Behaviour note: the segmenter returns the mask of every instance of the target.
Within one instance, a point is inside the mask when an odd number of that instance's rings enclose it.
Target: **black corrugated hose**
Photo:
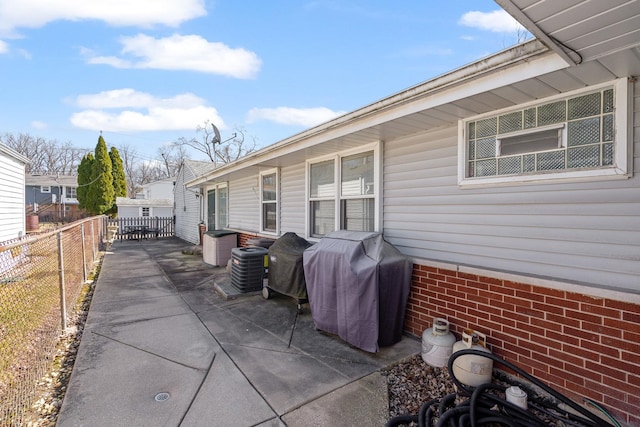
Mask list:
[[[423,404],[420,409],[418,415],[402,415],[391,418],[385,426],[392,427],[417,423],[419,427],[432,427],[437,417],[437,427],[492,426],[521,427],[541,427],[550,425],[532,412],[524,409],[488,391],[505,391],[506,387],[498,384],[486,383],[474,388],[463,384],[453,375],[453,363],[459,356],[468,355],[486,357],[512,370],[531,383],[543,390],[558,401],[565,404],[583,416],[576,415],[562,409],[556,404],[540,398],[530,398],[527,405],[551,418],[562,421],[566,425],[578,427],[608,427],[612,425],[516,366],[493,354],[473,349],[465,349],[453,353],[448,362],[449,373],[460,394],[469,398],[456,406],[455,401],[458,395],[455,393],[447,395],[440,399],[434,399]],[[600,407],[599,408],[615,425],[619,425],[607,411]]]

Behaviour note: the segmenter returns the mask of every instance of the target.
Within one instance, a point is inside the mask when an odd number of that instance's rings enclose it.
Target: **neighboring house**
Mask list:
[[[435,317],[447,317],[457,334],[467,327],[487,334],[489,348],[579,402],[584,395],[607,406],[622,422],[640,425],[640,259],[640,93],[640,35],[637,24],[640,1],[568,2],[516,0],[496,1],[538,38],[505,50],[293,136],[212,171],[186,184],[200,190],[214,186],[228,189],[228,227],[244,235],[259,235],[276,238],[289,231],[313,241],[334,229],[381,231],[386,239],[414,261],[414,272],[404,331],[419,337]]]
[[[186,241],[196,244],[200,243],[199,224],[203,223],[208,225],[208,230],[227,227],[226,217],[218,218],[216,224],[215,207],[205,206],[205,202],[223,204],[227,201],[223,190],[213,185],[209,188],[205,187],[202,191],[186,188],[185,183],[214,169],[216,164],[210,162],[184,160],[176,177],[174,201],[175,205],[175,235]],[[207,212],[212,212],[211,216],[207,216]],[[209,194],[208,199],[202,196]],[[216,198],[215,194],[216,190],[218,194]]]
[[[0,178],[2,182],[0,186],[0,242],[21,237],[25,234],[26,211],[25,210],[25,167],[29,160],[18,152],[0,143]]]
[[[78,188],[77,176],[53,174],[43,175],[35,175],[27,174],[25,179],[26,183],[26,206],[28,214],[37,214],[41,222],[70,222],[86,216],[85,212],[79,208],[79,203],[77,199],[77,186]]]
[[[143,217],[169,217],[173,216],[174,197],[173,193],[175,177],[157,181],[146,184],[142,186],[143,189],[141,193],[137,194],[135,199],[120,197],[116,198],[117,212],[118,218]]]
[[[148,199],[173,199],[174,195],[174,191],[175,177],[172,177],[148,183],[141,186],[142,189],[140,193],[136,194],[136,198]]]

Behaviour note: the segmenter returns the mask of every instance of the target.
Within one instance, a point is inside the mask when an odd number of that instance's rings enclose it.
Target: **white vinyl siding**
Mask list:
[[[260,188],[258,174],[234,180],[229,182],[229,229],[244,230],[252,232],[258,232],[260,225]]]
[[[0,174],[2,178],[2,185],[0,185],[0,205],[2,209],[0,213],[0,242],[5,240],[14,239],[25,233],[25,172],[24,163],[17,160],[0,150]]]
[[[175,220],[175,235],[180,238],[188,242],[195,244],[199,244],[199,224],[202,219],[200,210],[203,197],[195,195],[200,193],[198,189],[186,189],[184,183],[195,178],[195,174],[191,167],[185,163],[181,168],[176,178],[174,193]]]
[[[400,140],[388,141],[385,145],[384,172],[384,236],[409,256],[502,271],[640,292],[640,181],[637,176],[627,180],[608,180],[561,183],[528,184],[515,186],[462,189],[457,186],[458,148],[457,128],[451,128]],[[635,171],[640,170],[640,115],[636,110],[634,114],[635,136]],[[640,99],[636,94],[635,105],[640,105]]]
[[[280,197],[280,225],[281,223],[280,235],[289,232],[293,232],[301,236],[305,236],[305,217],[300,213],[305,211],[305,166],[303,161],[294,165],[281,168],[280,173],[281,178]]]
[[[140,215],[140,208],[137,206],[118,206],[118,217],[120,218],[124,218],[139,217]]]

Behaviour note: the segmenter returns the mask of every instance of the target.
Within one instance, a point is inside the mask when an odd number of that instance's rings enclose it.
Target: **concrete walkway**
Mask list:
[[[175,238],[168,239],[116,241],[104,259],[72,375],[58,419],[59,426],[383,426],[389,418],[386,382],[378,370],[421,351],[419,340],[408,338],[373,355],[352,347],[340,339],[315,330],[307,304],[299,315],[295,299],[277,295],[266,301],[261,295],[231,295],[215,291],[224,288],[229,279],[224,269],[202,263],[202,256],[182,254],[192,245]]]

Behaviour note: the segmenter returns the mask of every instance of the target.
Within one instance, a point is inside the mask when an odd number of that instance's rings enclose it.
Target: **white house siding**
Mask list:
[[[640,116],[639,109],[640,99],[636,95],[634,119],[635,128],[634,167],[637,175],[628,180],[598,181],[558,184],[518,185],[478,189],[459,189],[457,185],[457,130],[452,128],[385,143],[384,166],[384,230],[386,238],[410,256],[523,274],[590,284],[600,287],[622,288],[640,292],[640,180]]]
[[[199,230],[198,226],[201,220],[200,213],[200,208],[201,198],[197,198],[194,192],[197,189],[191,190],[185,190],[184,183],[196,177],[193,170],[189,165],[185,164],[181,169],[176,179],[175,189],[174,193],[176,222],[175,225],[175,235],[180,238],[188,242],[195,244],[199,244]]]
[[[150,215],[148,216],[155,217],[161,217],[163,218],[172,217],[173,213],[173,208],[171,207],[151,207],[150,210]]]
[[[137,206],[118,206],[118,217],[121,218],[139,217],[140,216],[140,208]]]
[[[280,222],[281,226],[280,233],[281,235],[287,232],[293,232],[304,238],[305,234],[305,163],[298,163],[298,164],[281,168],[280,181]]]
[[[0,172],[2,179],[2,185],[0,185],[0,241],[18,238],[20,233],[25,233],[25,163],[11,156],[7,155],[4,151],[0,151]]]
[[[259,232],[260,222],[260,191],[258,181],[258,173],[229,182],[229,228],[251,232]]]

